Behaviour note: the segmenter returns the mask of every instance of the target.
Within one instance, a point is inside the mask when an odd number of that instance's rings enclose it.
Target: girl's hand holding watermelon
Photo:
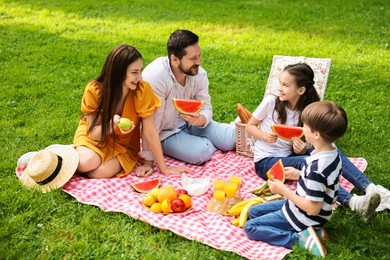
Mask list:
[[[275,143],[278,137],[277,134],[271,132],[269,133],[264,133],[262,140],[269,143]]]
[[[305,142],[304,141],[297,137],[293,137],[292,140],[293,147],[293,152],[296,154],[305,154],[307,150],[307,147]]]

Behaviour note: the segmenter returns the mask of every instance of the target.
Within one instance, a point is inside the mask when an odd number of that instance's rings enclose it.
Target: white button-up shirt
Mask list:
[[[180,131],[180,128],[187,122],[179,117],[179,112],[175,109],[172,98],[187,99],[191,99],[204,101],[204,105],[202,109],[199,113],[205,116],[206,120],[204,127],[208,125],[212,118],[212,113],[211,98],[208,91],[208,85],[209,83],[206,71],[200,67],[197,75],[193,76],[186,76],[185,87],[178,83],[171,69],[168,57],[159,57],[151,63],[147,65],[143,72],[143,79],[149,83],[154,91],[160,99],[162,104],[155,114],[155,124],[160,136],[161,141],[174,134]],[[143,150],[140,156],[147,160],[152,160],[153,156],[149,150],[145,140],[143,140]]]

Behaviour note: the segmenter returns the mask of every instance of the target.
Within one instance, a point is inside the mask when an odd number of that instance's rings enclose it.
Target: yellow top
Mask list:
[[[127,134],[122,134],[119,129],[115,128],[116,140],[112,133],[102,145],[91,139],[88,130],[89,126],[84,115],[81,118],[74,137],[74,146],[85,146],[91,149],[100,155],[103,163],[117,156],[123,169],[117,176],[125,176],[131,172],[139,158],[138,154],[140,150],[140,120],[151,115],[161,106],[161,102],[157,95],[155,95],[149,83],[141,80],[136,90],[130,90],[127,96],[121,117],[127,118],[133,121],[135,125],[135,129]],[[101,99],[102,92],[101,88],[96,82],[92,81],[85,88],[81,104],[81,111],[83,115],[93,114],[97,108]]]

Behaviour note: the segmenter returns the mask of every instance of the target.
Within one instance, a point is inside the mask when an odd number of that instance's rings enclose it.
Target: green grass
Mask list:
[[[203,59],[203,67],[208,71],[215,120],[229,122],[236,118],[235,105],[238,101],[253,111],[262,99],[273,55],[283,55],[333,58],[325,98],[337,102],[345,108],[349,117],[349,130],[337,144],[348,156],[365,158],[370,163],[365,173],[375,182],[390,188],[390,179],[387,168],[390,151],[389,123],[390,67],[389,43],[390,3],[386,1],[292,1],[286,0],[264,1],[210,1],[206,0],[158,1],[147,0],[139,1],[10,1],[0,0],[0,142],[1,152],[0,177],[1,181],[0,204],[0,258],[57,258],[194,259],[239,259],[236,254],[217,250],[197,242],[188,240],[167,231],[163,231],[119,213],[106,213],[95,207],[81,204],[60,190],[45,195],[23,189],[14,173],[17,157],[28,151],[41,149],[53,143],[71,143],[78,123],[80,102],[83,89],[87,82],[98,74],[107,55],[114,46],[125,43],[135,46],[144,55],[144,65],[165,54],[166,41],[171,32],[179,28],[190,29],[199,35]],[[388,257],[388,244],[390,240],[389,212],[382,212],[373,222],[365,223],[351,210],[339,207],[327,227],[332,242],[327,246],[330,259],[384,259]],[[291,259],[312,258],[306,251],[298,248],[286,258]]]

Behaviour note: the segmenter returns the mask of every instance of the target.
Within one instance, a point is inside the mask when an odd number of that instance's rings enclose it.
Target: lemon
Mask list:
[[[173,211],[171,207],[169,199],[165,199],[161,204],[161,208],[163,213],[172,213]]]
[[[150,210],[157,213],[161,213],[162,212],[162,208],[161,203],[157,202],[153,204],[152,205],[150,208]]]

